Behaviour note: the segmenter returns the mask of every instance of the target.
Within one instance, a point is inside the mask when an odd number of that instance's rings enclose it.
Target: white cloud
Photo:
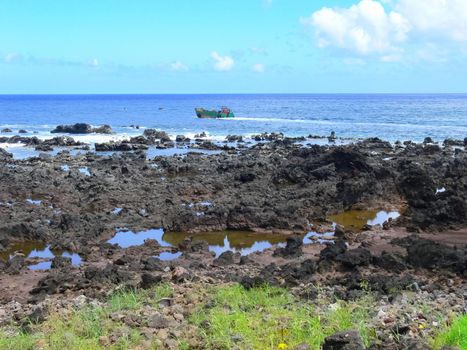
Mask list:
[[[331,8],[325,7],[315,12],[309,17],[301,19],[302,23],[313,29],[319,47],[335,47],[356,53],[360,55],[377,55],[382,61],[391,62],[401,60],[405,49],[410,48],[410,44],[425,45],[434,41],[446,47],[450,44],[446,41],[462,45],[454,46],[461,49],[467,42],[467,0],[360,0],[348,8]]]
[[[188,67],[186,65],[179,61],[175,61],[170,64],[170,69],[174,71],[188,71]]]
[[[235,64],[234,59],[229,56],[222,56],[217,53],[215,51],[211,53],[211,57],[214,61],[214,69],[218,70],[219,71],[228,71],[232,70]]]
[[[304,24],[312,27],[315,31],[318,39],[318,43],[320,47],[332,46],[353,51],[363,55],[375,53],[386,53],[400,50],[398,44],[404,42],[410,29],[410,23],[400,14],[394,11],[386,12],[384,7],[380,2],[373,0],[362,0],[358,4],[354,5],[349,8],[336,8],[334,9],[325,7],[314,13],[309,18],[301,19]]]
[[[260,73],[264,73],[265,71],[265,65],[260,63],[259,63],[252,65],[252,70],[255,72]]]
[[[408,19],[416,32],[426,35],[433,38],[441,37],[458,42],[467,42],[467,0],[399,0],[395,6],[396,10]]]

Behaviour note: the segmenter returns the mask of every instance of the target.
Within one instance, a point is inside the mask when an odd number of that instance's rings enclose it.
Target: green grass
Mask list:
[[[287,289],[265,286],[248,290],[237,284],[212,287],[199,286],[208,296],[187,321],[198,327],[198,334],[187,337],[182,334],[177,340],[181,350],[190,350],[189,342],[195,337],[199,344],[203,344],[203,349],[278,349],[279,344],[286,344],[289,350],[301,343],[307,343],[313,349],[320,349],[325,337],[340,331],[354,329],[358,330],[367,346],[376,338],[376,331],[369,327],[377,309],[370,291],[361,299],[349,302],[330,300],[322,295],[312,301],[302,300],[293,296]],[[39,325],[31,324],[29,333],[21,332],[19,327],[14,325],[0,328],[0,350],[33,350],[37,349],[52,350],[99,350],[107,349],[116,350],[131,349],[143,344],[147,348],[139,329],[126,326],[111,315],[120,312],[132,314],[148,306],[158,309],[159,299],[173,295],[172,287],[167,284],[160,284],[149,290],[138,290],[126,289],[115,292],[101,306],[89,305],[81,309],[67,309],[60,313],[52,313],[45,322]],[[427,337],[434,349],[441,349],[444,345],[456,346],[463,350],[467,350],[467,314],[454,320],[450,325],[442,326]],[[431,312],[426,305],[426,313]],[[152,348],[157,349],[154,342]]]
[[[201,328],[205,327],[203,335],[206,348],[211,349],[229,349],[235,347],[257,349],[277,349],[280,343],[286,343],[289,349],[303,342],[308,344],[314,349],[319,349],[325,337],[339,331],[354,329],[359,330],[367,345],[374,336],[374,331],[365,327],[368,323],[370,307],[372,303],[367,300],[352,304],[341,302],[325,307],[325,311],[321,311],[308,302],[302,302],[294,298],[287,290],[268,286],[246,290],[238,284],[218,289],[214,296],[214,307],[209,309],[202,309],[190,319]],[[210,326],[205,326],[208,321]]]
[[[28,333],[22,332],[13,327],[9,332],[8,328],[0,329],[0,350],[32,350],[40,348],[47,350],[92,350],[107,349],[120,350],[132,348],[143,340],[138,329],[129,329],[117,321],[113,321],[110,315],[115,312],[127,310],[135,310],[141,308],[145,305],[150,305],[157,308],[158,301],[162,298],[170,296],[172,292],[170,285],[161,284],[149,290],[122,290],[112,294],[106,303],[102,306],[90,306],[77,310],[70,310],[66,316],[52,313],[46,321],[40,325],[31,325],[32,331]],[[122,330],[117,340],[110,345],[101,341],[102,338],[107,339],[112,333]],[[16,334],[10,334],[12,330]]]
[[[446,345],[459,347],[462,350],[467,350],[467,315],[463,315],[457,319],[448,327],[434,338],[434,348],[439,349]]]

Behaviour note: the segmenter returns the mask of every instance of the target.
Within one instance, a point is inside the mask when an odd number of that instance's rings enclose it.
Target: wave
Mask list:
[[[348,125],[352,126],[356,125],[367,126],[376,126],[395,127],[406,128],[431,129],[436,128],[451,129],[462,130],[467,131],[467,127],[456,125],[428,125],[405,123],[395,123],[373,122],[355,122],[351,121],[345,122],[336,120],[332,121],[322,120],[300,119],[291,119],[273,118],[259,117],[255,118],[245,117],[237,117],[230,119],[219,119],[231,122],[238,121],[266,122],[289,123],[317,124],[320,125],[341,125],[345,126]]]

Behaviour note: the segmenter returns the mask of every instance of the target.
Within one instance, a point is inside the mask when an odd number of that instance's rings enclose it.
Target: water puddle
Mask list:
[[[207,241],[209,245],[209,250],[213,252],[218,256],[227,251],[238,252],[242,255],[247,255],[256,252],[260,252],[270,248],[276,245],[284,245],[288,236],[273,234],[267,234],[250,232],[234,231],[228,231],[226,232],[215,232],[192,234],[170,232],[163,234],[163,239],[174,246],[176,246],[184,241],[187,237],[191,236],[195,239],[200,240]]]
[[[82,260],[78,254],[64,251],[51,250],[49,246],[42,242],[36,241],[23,241],[11,244],[5,251],[0,252],[0,259],[4,261],[11,259],[15,252],[21,252],[26,258],[31,259],[35,258],[44,259],[48,259],[48,261],[42,261],[36,264],[33,264],[28,267],[32,270],[46,270],[51,268],[51,260],[57,256],[62,256],[71,258],[73,266],[78,266],[81,264]]]
[[[163,261],[171,261],[176,259],[180,257],[183,254],[180,252],[174,252],[176,253],[168,252],[163,252],[156,256],[154,257],[158,258]]]
[[[86,176],[91,176],[91,174],[88,167],[81,167],[83,168],[79,168],[78,171]]]
[[[107,243],[119,245],[122,248],[126,248],[130,247],[143,245],[145,240],[149,239],[153,239],[157,241],[161,246],[166,247],[170,247],[173,245],[171,243],[167,242],[163,239],[164,233],[163,229],[152,229],[144,231],[136,232],[125,230],[121,230],[116,233],[114,237],[107,241]]]
[[[114,215],[119,215],[122,210],[122,208],[117,207],[113,209],[112,212]]]
[[[176,232],[169,232],[165,233],[162,229],[151,229],[144,231],[136,232],[125,230],[118,231],[114,237],[106,242],[113,244],[117,244],[122,248],[126,248],[136,246],[143,245],[146,239],[154,239],[163,247],[176,247],[186,239],[192,237],[197,240],[207,241],[209,245],[209,250],[215,253],[216,257],[227,251],[237,252],[243,255],[259,252],[275,247],[285,246],[288,235],[285,235],[239,231],[210,232],[206,233],[191,234]],[[350,211],[340,214],[332,216],[328,218],[335,223],[341,224],[348,229],[353,229],[360,230],[366,224],[373,225],[382,224],[390,218],[394,219],[400,216],[399,212],[376,211]],[[330,231],[324,233],[310,232],[303,236],[303,244],[325,244],[334,242],[333,238],[334,232]],[[181,256],[180,252],[174,253],[164,252],[157,256],[159,259],[168,261],[173,260]],[[201,202],[193,205],[211,206],[212,202]]]
[[[390,212],[386,211],[370,210],[351,210],[338,214],[329,216],[328,220],[341,225],[347,229],[354,230],[360,230],[366,225],[382,225],[384,222],[389,220],[390,218],[395,219],[399,217],[400,213],[396,211],[392,211]]]
[[[70,169],[69,165],[65,165],[67,164],[61,166],[61,170],[65,172],[69,172],[70,170]]]
[[[440,187],[442,188],[437,188],[435,194],[443,193],[447,190],[446,189],[445,187]]]

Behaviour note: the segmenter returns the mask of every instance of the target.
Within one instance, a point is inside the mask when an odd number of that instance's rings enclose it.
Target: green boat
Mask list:
[[[234,118],[234,114],[230,109],[226,107],[222,107],[220,111],[212,110],[207,110],[203,108],[195,108],[196,114],[198,118],[222,119],[227,118]]]

